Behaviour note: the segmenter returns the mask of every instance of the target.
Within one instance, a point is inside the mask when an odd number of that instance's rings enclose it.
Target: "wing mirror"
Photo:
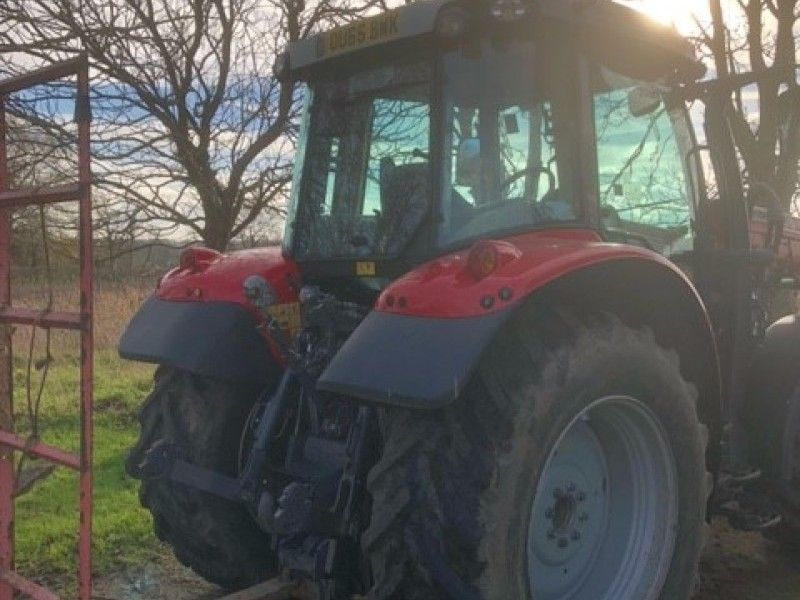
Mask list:
[[[481,160],[481,146],[479,138],[464,138],[459,144],[456,157],[456,185],[467,187],[474,187],[478,185],[480,180]]]
[[[638,118],[651,114],[661,107],[662,101],[661,95],[654,88],[641,86],[632,89],[628,94],[628,108],[631,115]]]

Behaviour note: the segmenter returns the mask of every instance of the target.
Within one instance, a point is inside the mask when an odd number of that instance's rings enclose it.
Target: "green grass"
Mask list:
[[[139,506],[137,495],[138,483],[124,474],[123,463],[127,450],[136,438],[138,429],[136,414],[141,401],[151,387],[152,367],[119,360],[112,349],[102,349],[95,358],[94,475],[94,572],[102,574],[124,567],[135,566],[157,559],[164,551],[153,535],[150,514]],[[73,595],[77,526],[77,475],[60,468],[29,492],[18,498],[16,508],[17,566],[23,574],[62,589],[66,598]],[[77,409],[79,373],[77,360],[67,352],[56,359],[51,367],[44,393],[39,421],[42,441],[76,451],[79,441],[79,426]],[[28,429],[26,390],[27,347],[15,344],[15,415],[18,432],[24,435]],[[34,371],[34,383],[39,375]]]

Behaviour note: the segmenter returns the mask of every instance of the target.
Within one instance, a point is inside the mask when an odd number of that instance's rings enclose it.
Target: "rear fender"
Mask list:
[[[245,381],[263,384],[276,379],[276,374],[283,366],[281,357],[271,345],[260,327],[265,317],[243,297],[244,280],[253,275],[261,276],[269,283],[278,301],[270,310],[289,333],[300,326],[300,315],[297,295],[300,281],[296,265],[282,257],[278,248],[265,248],[221,255],[194,268],[175,268],[161,279],[154,293],[142,306],[128,325],[120,341],[119,354],[126,359],[172,366],[205,376],[234,381]]]
[[[520,256],[478,282],[465,271],[466,252],[453,254],[428,263],[405,276],[385,290],[372,313],[352,335],[321,376],[318,385],[321,390],[343,393],[371,402],[436,410],[454,401],[471,376],[481,356],[512,316],[535,301],[546,301],[581,314],[608,312],[634,327],[646,326],[653,330],[659,344],[677,351],[684,376],[699,389],[701,418],[717,432],[721,429],[720,375],[712,329],[705,308],[693,286],[677,267],[656,253],[636,247],[601,242],[594,233],[585,231],[565,231],[530,234],[509,240],[521,250]]]

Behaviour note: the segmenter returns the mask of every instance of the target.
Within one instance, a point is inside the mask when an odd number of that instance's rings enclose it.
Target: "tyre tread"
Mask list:
[[[363,539],[363,549],[371,561],[375,583],[368,597],[373,600],[423,600],[448,597],[440,583],[447,578],[431,571],[414,545],[413,530],[420,527],[435,541],[434,550],[444,558],[451,569],[478,594],[487,587],[482,575],[492,549],[487,547],[481,531],[493,529],[493,482],[501,471],[510,467],[503,459],[522,410],[536,412],[534,399],[553,392],[579,368],[584,357],[632,344],[653,351],[655,337],[648,329],[632,330],[606,314],[580,322],[572,316],[534,309],[525,311],[485,355],[474,378],[456,405],[438,414],[422,413],[399,408],[387,410],[384,432],[386,452],[370,475],[368,487],[373,497],[373,520]],[[697,416],[697,390],[685,381],[703,442],[707,445],[708,436]],[[656,346],[661,360],[671,369],[679,368],[678,354]],[[399,511],[391,500],[403,493],[403,503]],[[706,495],[710,496],[713,479],[706,474]],[[420,477],[420,473],[432,473],[431,479]]]

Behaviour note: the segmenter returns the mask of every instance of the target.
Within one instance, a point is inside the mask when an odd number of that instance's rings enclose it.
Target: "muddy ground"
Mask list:
[[[749,534],[733,531],[722,522],[715,522],[712,528],[712,536],[702,561],[698,591],[694,600],[800,600],[800,554],[791,555],[781,552],[774,543],[766,541],[758,534]],[[121,573],[97,580],[94,598],[98,600],[215,600],[222,595],[220,590],[207,584],[173,560],[160,565],[154,565],[138,571]]]
[[[765,540],[760,534],[750,534],[734,531],[722,522],[715,522],[712,529],[712,535],[701,564],[699,585],[695,600],[800,600],[800,553],[786,553],[777,544]]]

